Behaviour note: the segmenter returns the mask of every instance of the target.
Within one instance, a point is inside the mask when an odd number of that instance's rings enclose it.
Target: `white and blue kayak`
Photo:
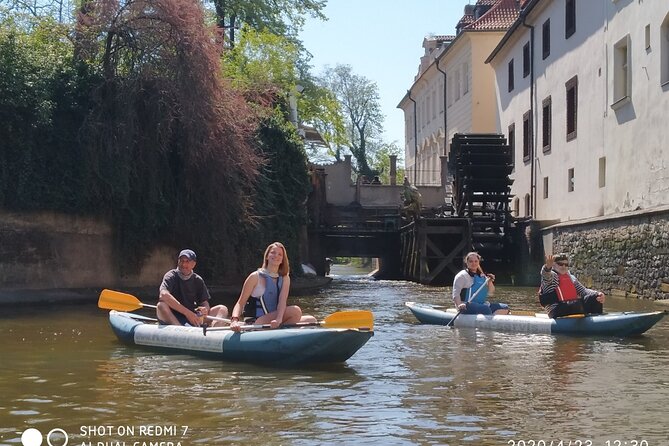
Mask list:
[[[545,313],[537,313],[533,315],[493,315],[495,316],[460,314],[452,325],[457,328],[466,327],[512,332],[555,334],[564,334],[582,336],[630,336],[639,335],[650,329],[666,315],[667,311],[656,311],[654,312],[619,312],[581,317],[566,317],[554,319],[549,318]],[[412,302],[404,303],[422,324],[447,325],[457,314],[457,310],[431,305]]]
[[[320,326],[305,326],[297,328],[262,329],[234,332],[228,329],[211,328],[206,331],[198,327],[167,325],[157,325],[153,319],[129,313],[112,310],[109,314],[110,324],[117,337],[124,343],[163,351],[193,354],[228,361],[259,363],[284,366],[289,365],[335,363],[344,362],[359,350],[373,335],[373,329],[357,328],[324,328]]]

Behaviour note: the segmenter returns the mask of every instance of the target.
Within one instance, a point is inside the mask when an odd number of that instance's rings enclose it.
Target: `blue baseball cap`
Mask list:
[[[180,258],[184,256],[188,258],[188,259],[192,261],[196,261],[197,260],[196,255],[194,251],[189,249],[183,249],[179,254],[178,258]]]

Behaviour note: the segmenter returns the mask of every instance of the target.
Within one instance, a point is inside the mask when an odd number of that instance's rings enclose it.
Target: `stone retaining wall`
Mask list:
[[[575,225],[560,225],[543,230],[545,244],[552,236],[552,253],[564,252],[570,254],[571,270],[585,286],[601,290],[608,294],[634,298],[669,299],[669,212],[662,211],[609,220],[603,220]]]
[[[112,252],[112,232],[108,223],[102,219],[68,215],[52,212],[10,212],[0,209],[0,295],[25,290],[124,287],[158,286],[164,273],[175,265],[176,249],[163,247],[156,249],[148,255],[141,269],[126,277],[120,277],[114,267]]]

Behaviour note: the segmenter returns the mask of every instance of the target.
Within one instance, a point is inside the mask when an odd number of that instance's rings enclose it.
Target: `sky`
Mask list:
[[[455,26],[463,14],[465,5],[476,2],[465,0],[329,0],[323,14],[330,19],[326,22],[309,18],[300,36],[306,48],[313,56],[311,62],[313,74],[321,75],[325,67],[340,64],[350,65],[353,72],[375,82],[379,89],[381,108],[385,116],[384,127],[385,131],[384,138],[386,142],[397,142],[400,148],[404,148],[404,113],[396,107],[413,83],[421,57],[424,53],[423,40],[428,35],[455,35]]]

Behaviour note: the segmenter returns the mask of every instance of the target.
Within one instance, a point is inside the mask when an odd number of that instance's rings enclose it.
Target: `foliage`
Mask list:
[[[327,159],[342,160],[342,147],[346,146],[348,140],[346,132],[345,122],[340,103],[333,92],[327,88],[320,85],[309,77],[305,75],[299,83],[305,88],[299,98],[300,122],[312,125],[323,139],[323,145],[311,145],[306,148],[311,160],[317,160],[324,155]]]
[[[295,36],[306,15],[321,16],[325,1],[283,0],[268,3],[255,0],[220,1],[237,23],[247,24],[237,47],[223,53],[215,29],[205,27],[206,14],[197,0],[102,0],[82,2],[74,30],[58,25],[60,0],[52,0],[48,8],[25,15],[0,13],[0,92],[0,205],[12,209],[49,209],[77,213],[106,215],[113,224],[117,260],[123,274],[139,266],[151,247],[159,243],[193,247],[205,259],[199,270],[216,282],[245,275],[257,263],[267,243],[277,240],[287,244],[293,263],[299,262],[298,238],[306,218],[304,205],[310,189],[304,145],[291,121],[296,98],[301,122],[309,122],[322,132],[331,156],[337,157],[348,141],[341,106],[334,93],[309,74],[308,55]],[[23,5],[15,0],[0,0],[1,4]],[[44,13],[51,17],[34,19]]]
[[[285,111],[278,107],[263,121],[258,135],[259,147],[266,162],[262,169],[258,185],[258,193],[254,207],[259,229],[253,234],[249,234],[249,239],[257,242],[255,250],[258,254],[255,261],[260,262],[262,253],[268,244],[274,241],[281,241],[287,248],[294,271],[298,272],[296,266],[300,264],[299,247],[299,229],[306,224],[307,217],[305,204],[310,190],[310,184],[307,172],[307,160],[302,141],[292,124],[285,120]]]
[[[297,92],[300,49],[290,41],[280,36],[245,28],[237,46],[225,54],[224,72],[255,106],[264,116],[259,126],[257,138],[258,149],[265,162],[261,169],[260,179],[257,185],[257,196],[254,206],[258,227],[253,234],[249,233],[248,239],[257,242],[249,244],[249,251],[255,251],[259,260],[267,244],[278,240],[285,244],[294,263],[299,261],[298,231],[306,221],[305,204],[310,185],[307,173],[307,161],[303,142],[297,133],[295,125],[289,120]]]
[[[392,143],[380,143],[378,148],[373,149],[373,156],[370,162],[371,167],[379,173],[380,180],[384,184],[390,184],[390,156],[393,155],[397,156],[397,168],[396,177],[398,182],[401,183],[404,176],[404,169],[398,166],[403,165],[403,150],[394,142]]]
[[[37,1],[13,0],[0,0],[0,8],[3,8],[11,14],[15,16],[24,14],[34,19],[49,18],[61,23],[68,23],[71,19],[71,14],[73,10],[74,1],[70,0],[41,0]]]
[[[104,80],[94,92],[95,106],[82,130],[82,137],[88,149],[88,162],[95,177],[94,193],[101,201],[110,205],[109,213],[117,230],[119,251],[134,260],[159,239],[175,241],[178,246],[191,246],[208,259],[204,273],[216,279],[245,266],[243,262],[224,263],[242,251],[242,228],[253,223],[249,196],[253,193],[260,159],[253,150],[252,139],[257,121],[243,98],[226,86],[220,75],[219,49],[211,31],[203,26],[203,11],[195,1],[163,0],[129,0],[119,4],[109,0],[103,0],[91,5],[81,17],[78,29],[78,54],[99,69]]]
[[[354,74],[350,66],[340,64],[326,71],[323,81],[334,93],[338,99],[344,112],[348,134],[348,147],[356,161],[358,173],[371,178],[379,173],[369,166],[369,157],[373,155],[374,147],[373,142],[379,140],[382,134],[384,117],[381,111],[377,84],[364,77]]]
[[[228,32],[228,41],[231,47],[235,45],[235,30],[245,25],[257,31],[264,31],[278,36],[295,37],[304,24],[306,15],[324,20],[326,19],[322,12],[326,4],[326,0],[275,0],[271,1],[263,0],[212,0],[218,19],[218,26]]]
[[[293,42],[283,37],[268,32],[258,31],[245,27],[238,45],[233,49],[226,51],[225,56],[224,72],[225,76],[234,80],[237,86],[245,90],[252,89],[258,90],[275,89],[290,91],[298,83],[298,74],[296,68],[296,64],[299,57],[299,47]]]
[[[77,140],[79,128],[90,105],[86,89],[98,79],[82,65],[72,61],[72,46],[68,38],[68,30],[50,18],[42,19],[14,16],[5,18],[0,25],[0,101],[0,206],[16,210],[46,209],[82,212],[94,205],[91,201],[85,181],[84,150]]]

